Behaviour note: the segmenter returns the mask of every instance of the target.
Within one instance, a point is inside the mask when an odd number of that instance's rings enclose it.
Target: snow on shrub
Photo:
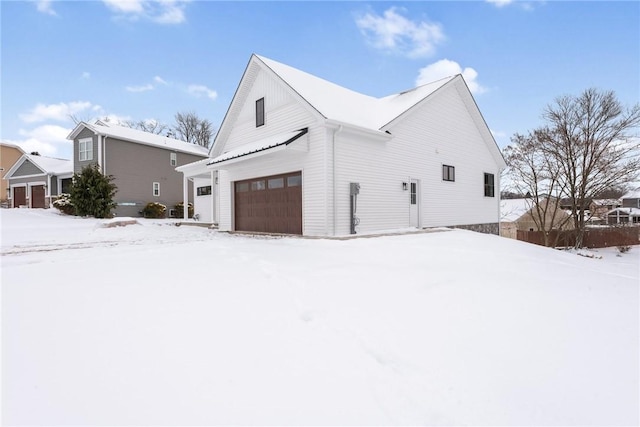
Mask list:
[[[184,204],[185,203],[181,202],[175,205],[176,215],[177,218],[183,218],[184,216]],[[194,208],[193,203],[188,203],[188,218],[192,218],[194,214]]]
[[[142,211],[144,218],[166,218],[166,206],[160,203],[156,202],[149,202]]]
[[[53,206],[63,213],[69,215],[75,215],[75,207],[71,201],[70,194],[66,193],[61,193],[58,197],[53,203]]]

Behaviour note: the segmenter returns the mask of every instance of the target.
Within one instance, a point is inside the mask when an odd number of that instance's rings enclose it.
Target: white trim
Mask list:
[[[152,185],[152,196],[156,197],[160,197],[160,182],[153,182]],[[157,190],[157,195],[156,192],[156,188]]]
[[[93,155],[93,138],[91,137],[85,137],[87,138],[82,138],[78,140],[78,160],[82,162],[83,161],[89,161],[93,160],[94,156]],[[91,156],[89,157],[88,155],[90,150],[86,150],[87,145],[86,145],[88,142],[91,149],[90,152]],[[85,158],[81,158],[81,153],[85,153]],[[85,149],[83,152],[82,147],[83,143],[85,145]]]
[[[176,167],[177,165],[177,153],[175,152],[170,152],[170,166]]]

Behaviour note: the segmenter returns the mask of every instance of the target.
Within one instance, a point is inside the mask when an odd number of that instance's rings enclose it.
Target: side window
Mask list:
[[[92,138],[84,138],[79,140],[79,155],[78,157],[79,161],[88,161],[93,159],[93,142]]]
[[[455,167],[453,166],[447,165],[443,165],[443,175],[442,179],[445,181],[449,181],[454,182],[455,180]]]
[[[160,183],[158,182],[154,182],[153,184],[153,188],[152,193],[153,191],[153,196],[159,197],[160,195]]]
[[[264,126],[265,122],[265,110],[264,97],[259,99],[256,102],[256,127]]]
[[[417,183],[413,182],[411,182],[410,185],[410,204],[412,205],[416,205],[417,203]]]
[[[494,181],[494,175],[489,173],[484,173],[484,196],[487,197],[494,197],[495,192]]]
[[[176,166],[177,164],[177,153],[170,153],[170,165],[172,166]]]

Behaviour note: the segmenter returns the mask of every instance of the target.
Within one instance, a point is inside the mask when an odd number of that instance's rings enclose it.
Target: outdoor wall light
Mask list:
[[[402,188],[405,192],[408,188],[408,184],[407,182],[403,182],[402,184]]]

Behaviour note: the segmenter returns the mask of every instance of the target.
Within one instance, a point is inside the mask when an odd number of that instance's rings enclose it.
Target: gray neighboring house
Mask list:
[[[36,153],[23,155],[9,170],[5,176],[9,185],[9,206],[16,208],[20,207],[37,208],[49,208],[58,195],[66,191],[71,182],[73,173],[73,165],[71,160],[41,156]]]
[[[182,174],[176,171],[176,167],[204,159],[208,154],[208,148],[175,139],[138,130],[99,121],[95,123],[80,122],[66,138],[73,141],[73,172],[78,173],[87,165],[98,164],[103,174],[113,176],[117,191],[115,198],[117,206],[113,213],[117,216],[141,216],[142,209],[150,202],[157,202],[167,206],[167,215],[171,217],[175,205],[183,200],[183,181]],[[188,186],[189,192],[193,184],[189,181],[184,186]]]

